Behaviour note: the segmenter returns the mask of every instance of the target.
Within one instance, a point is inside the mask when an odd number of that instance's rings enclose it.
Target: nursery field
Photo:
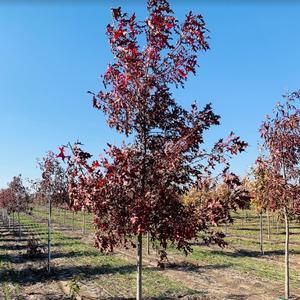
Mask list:
[[[89,214],[75,213],[53,208],[52,261],[51,275],[47,275],[47,211],[46,207],[39,206],[34,208],[31,214],[20,214],[21,239],[19,235],[19,223],[10,219],[10,225],[2,215],[0,227],[0,299],[134,299],[136,279],[135,253],[133,249],[118,249],[112,254],[103,254],[93,247],[93,230],[92,219]],[[222,249],[216,246],[207,246],[199,242],[193,243],[193,252],[186,257],[174,248],[169,249],[169,261],[164,268],[157,267],[156,250],[150,247],[148,255],[146,237],[144,241],[143,295],[145,299],[278,299],[284,294],[284,227],[271,216],[268,220],[264,215],[264,255],[260,254],[259,231],[259,218],[249,211],[236,213],[234,224],[220,229],[227,232],[228,247]],[[290,261],[292,299],[300,299],[300,225],[292,222],[291,230]],[[37,253],[28,253],[30,243],[39,246]]]

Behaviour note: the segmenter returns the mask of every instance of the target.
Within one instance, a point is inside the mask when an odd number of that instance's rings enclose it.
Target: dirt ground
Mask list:
[[[177,255],[173,255],[169,257],[169,262],[164,270],[160,270],[161,273],[174,281],[183,283],[188,288],[205,291],[204,296],[187,296],[183,299],[191,299],[238,300],[265,300],[278,299],[278,295],[284,295],[282,283],[276,283],[233,270],[220,265],[210,265],[203,263],[196,262],[182,256]],[[10,297],[6,299],[33,299],[31,300],[58,299],[68,299],[69,285],[62,274],[48,278],[45,267],[45,259],[32,260],[28,260],[26,256],[26,245],[29,234],[24,228],[21,241],[18,239],[18,235],[11,232],[6,225],[2,223],[0,227],[0,237],[1,261],[0,282],[1,286],[0,299],[5,299],[8,293]],[[101,288],[101,286],[93,286],[93,281],[91,280],[88,286],[81,288],[81,296],[77,299],[112,299],[107,290]],[[132,262],[135,260],[135,254],[133,250],[118,249],[115,255]],[[90,244],[93,243],[93,237],[89,235],[82,236],[82,232],[78,231],[67,231],[68,235],[79,238],[84,243]],[[144,264],[156,267],[157,263],[157,259],[153,250],[151,250],[152,255],[144,255]],[[53,224],[53,229],[61,231],[67,229],[60,224]],[[300,295],[300,290],[292,290]],[[18,283],[13,279],[18,277]],[[291,299],[300,299],[295,296]]]

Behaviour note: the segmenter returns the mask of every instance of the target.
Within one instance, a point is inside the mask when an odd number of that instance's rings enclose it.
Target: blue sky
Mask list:
[[[0,2],[0,138],[1,142],[0,155],[0,187],[5,185],[13,176],[22,173],[24,177],[36,178],[40,175],[36,165],[36,157],[42,157],[48,149],[56,150],[58,146],[70,141],[81,140],[93,154],[101,153],[107,142],[118,142],[121,138],[106,126],[105,120],[100,112],[93,109],[87,90],[99,91],[102,87],[100,77],[112,59],[104,32],[107,24],[110,20],[110,7],[121,5],[128,12],[136,11],[138,17],[143,18],[145,14],[145,1],[75,1],[72,5],[70,1],[44,1],[42,5],[35,1],[14,1]],[[208,53],[200,54],[200,68],[196,77],[189,80],[185,89],[175,91],[175,95],[182,105],[187,106],[196,99],[200,106],[211,101],[216,112],[222,116],[222,125],[210,131],[207,137],[208,144],[233,130],[250,144],[247,152],[234,160],[232,166],[234,171],[244,174],[254,160],[257,154],[258,128],[265,115],[270,112],[283,93],[300,88],[299,76],[300,64],[299,56],[300,50],[299,32],[300,32],[299,5],[292,1],[256,1],[252,2],[232,1],[227,5],[222,5],[221,1],[198,1],[171,1],[176,15],[182,19],[185,13],[191,10],[202,13],[211,32],[211,49]]]

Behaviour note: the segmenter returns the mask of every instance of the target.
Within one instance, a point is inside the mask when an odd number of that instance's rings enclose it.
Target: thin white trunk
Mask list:
[[[148,231],[147,234],[147,255],[150,255],[150,236]]]
[[[21,229],[20,218],[19,211],[17,214],[18,218],[19,232],[19,240],[21,240]]]
[[[262,255],[264,255],[263,240],[263,222],[262,211],[260,214],[260,250]]]
[[[83,212],[83,224],[82,231],[84,235],[86,231],[85,213],[85,209]]]
[[[66,216],[66,210],[64,210],[64,214],[63,223],[65,226]]]
[[[75,225],[75,214],[73,210],[72,219],[72,231],[74,231]]]
[[[270,217],[268,209],[267,211],[267,215],[268,229],[268,239],[270,239],[271,230],[270,227]]]
[[[136,251],[137,255],[137,282],[136,289],[137,287],[136,294],[136,299],[138,300],[142,300],[142,234],[138,234],[137,239],[137,247]]]
[[[50,267],[51,261],[51,215],[52,211],[51,202],[51,198],[52,197],[48,196],[48,256],[47,269],[49,274],[51,270],[51,265]]]
[[[286,208],[284,209],[285,225],[285,298],[288,299],[289,299],[290,295],[289,284],[289,218],[288,213]]]

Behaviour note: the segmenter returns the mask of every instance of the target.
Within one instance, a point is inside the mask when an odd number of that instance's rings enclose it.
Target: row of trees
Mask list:
[[[254,192],[256,204],[259,208],[261,212],[265,210],[276,212],[284,219],[286,236],[285,243],[285,298],[289,299],[290,295],[289,280],[289,224],[291,220],[300,218],[300,134],[300,91],[286,95],[284,101],[277,104],[273,111],[272,116],[267,116],[260,129],[262,141],[262,152],[257,160],[253,170],[254,178]]]
[[[167,245],[171,244],[188,254],[191,250],[190,241],[202,237],[208,244],[214,242],[221,246],[225,245],[224,236],[217,225],[232,222],[231,211],[248,206],[252,195],[261,213],[265,209],[280,212],[285,219],[286,229],[286,298],[289,297],[288,251],[289,223],[291,216],[299,216],[299,110],[294,102],[299,99],[299,93],[292,93],[285,103],[277,105],[273,117],[268,117],[261,129],[264,153],[257,160],[253,173],[254,178],[251,188],[230,171],[230,159],[246,149],[247,144],[231,132],[226,138],[218,139],[210,149],[204,146],[207,130],[220,124],[220,117],[214,113],[210,103],[199,109],[195,102],[190,109],[181,106],[173,97],[174,88],[183,87],[191,74],[196,74],[198,63],[198,54],[209,49],[207,28],[203,17],[190,12],[182,23],[177,20],[167,0],[147,0],[148,17],[143,21],[138,21],[135,14],[128,15],[119,8],[112,9],[112,23],[107,26],[107,34],[114,61],[108,66],[103,78],[105,90],[98,93],[91,92],[93,106],[105,114],[108,125],[123,135],[124,140],[121,147],[109,144],[100,159],[96,159],[78,142],[61,147],[57,155],[51,152],[39,162],[43,177],[36,185],[35,199],[47,199],[49,208],[48,227],[48,269],[50,273],[51,245],[51,205],[93,212],[96,231],[96,246],[102,251],[111,251],[121,245],[133,245],[137,252],[137,299],[142,299],[142,237],[147,234],[152,242],[160,245],[160,259],[166,258]],[[3,206],[9,205],[10,189],[1,190],[1,202]],[[58,157],[64,161],[65,165],[59,164]]]
[[[17,214],[18,226],[19,234],[19,238],[21,238],[20,215],[21,212],[27,211],[30,207],[30,199],[28,191],[24,185],[22,179],[21,175],[19,175],[14,177],[8,184],[8,187],[0,190],[0,206],[3,210],[2,211],[2,215],[3,219],[7,218],[10,226],[10,219],[9,215],[12,215],[12,219],[13,230],[15,230],[15,214]]]

